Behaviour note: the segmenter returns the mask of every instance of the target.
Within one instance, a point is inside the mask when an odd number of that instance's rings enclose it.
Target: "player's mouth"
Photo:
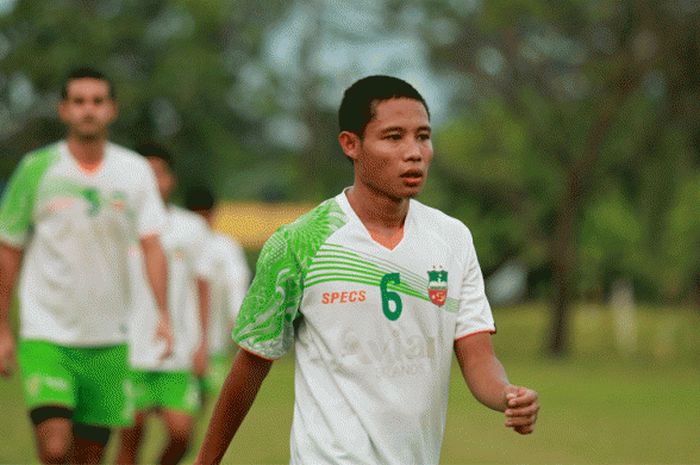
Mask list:
[[[410,186],[414,186],[419,185],[422,183],[424,176],[423,170],[414,169],[403,172],[400,176],[404,181],[404,183]]]

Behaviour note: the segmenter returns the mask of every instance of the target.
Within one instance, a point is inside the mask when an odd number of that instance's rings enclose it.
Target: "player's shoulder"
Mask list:
[[[347,217],[335,197],[324,201],[292,222],[284,225],[277,229],[267,241],[263,249],[266,255],[277,256],[284,255],[290,252],[298,256],[313,256],[320,246],[336,231],[347,223]]]
[[[219,248],[224,249],[232,249],[236,250],[243,249],[239,242],[232,237],[228,235],[218,231],[212,231],[211,236],[212,240],[212,244]]]
[[[149,172],[150,168],[146,159],[135,151],[121,145],[111,142],[107,142],[105,150],[116,164],[126,170],[130,170],[133,174],[133,170],[137,170],[143,172]]]
[[[175,205],[170,205],[168,209],[171,221],[179,225],[183,229],[190,229],[199,231],[204,230],[208,230],[207,224],[202,217],[195,213],[179,206]]]
[[[31,151],[24,155],[20,162],[20,167],[23,169],[32,170],[52,164],[60,158],[60,142],[55,142]]]
[[[347,218],[343,210],[335,198],[331,198],[324,201],[306,213],[300,216],[292,222],[283,226],[278,230],[291,237],[322,234],[335,230],[347,223]]]
[[[447,236],[471,238],[471,233],[466,225],[460,220],[451,216],[436,208],[424,204],[412,198],[410,208],[414,210],[414,218],[422,227],[436,230]]]

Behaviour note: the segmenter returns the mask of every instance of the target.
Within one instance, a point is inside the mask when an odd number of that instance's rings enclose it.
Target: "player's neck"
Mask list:
[[[97,170],[101,165],[104,158],[105,150],[106,140],[102,138],[98,139],[83,139],[69,136],[67,139],[67,145],[70,153],[82,169],[89,172]]]
[[[389,249],[393,249],[403,238],[405,220],[407,215],[410,199],[394,199],[365,188],[355,186],[348,190],[346,195],[351,206],[373,239]]]

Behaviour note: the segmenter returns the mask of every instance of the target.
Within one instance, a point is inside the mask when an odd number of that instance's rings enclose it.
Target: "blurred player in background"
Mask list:
[[[162,240],[168,263],[168,295],[174,339],[173,353],[167,360],[158,360],[159,346],[153,337],[156,327],[152,316],[153,299],[144,283],[143,273],[138,266],[140,259],[132,262],[137,265],[132,271],[134,289],[133,312],[129,331],[130,359],[136,408],[135,425],[121,431],[117,464],[139,464],[139,451],[145,432],[145,421],[148,414],[155,411],[166,424],[168,440],[157,463],[166,465],[179,463],[190,445],[196,415],[202,405],[198,377],[203,376],[207,368],[207,340],[209,304],[209,280],[212,276],[212,269],[205,257],[205,246],[210,234],[207,225],[198,215],[169,203],[176,181],[172,168],[172,156],[164,147],[154,144],[144,144],[137,149],[148,161],[155,175],[161,196],[167,207],[167,218]]]
[[[127,327],[130,299],[128,265],[128,246],[133,241],[139,241],[147,274],[157,304],[151,310],[157,329],[154,333],[163,345],[157,357],[168,356],[172,343],[166,296],[166,261],[158,238],[167,217],[151,169],[141,156],[108,141],[108,128],[117,116],[114,88],[109,80],[96,70],[85,68],[73,71],[65,81],[59,108],[60,118],[67,127],[67,139],[28,154],[16,169],[0,209],[0,371],[7,377],[13,369],[16,349],[27,403],[34,428],[39,458],[44,463],[99,463],[112,428],[133,422],[133,409],[128,400]],[[19,273],[20,334],[17,350],[9,327],[8,316],[12,293]]]
[[[207,464],[220,462],[234,434],[244,418],[273,362],[295,346],[295,400],[291,439],[291,464],[372,464],[395,465],[438,464],[444,430],[453,352],[472,394],[486,406],[505,413],[505,425],[524,435],[533,431],[539,405],[536,391],[510,383],[492,348],[491,337],[495,327],[470,231],[463,223],[413,199],[423,188],[433,154],[429,113],[423,97],[408,83],[389,76],[373,76],[360,80],[347,89],[339,110],[341,148],[354,165],[354,185],[279,230],[266,242],[258,260],[256,274],[237,319],[233,339],[241,346],[223,387],[196,463]]]
[[[216,202],[209,188],[201,186],[189,188],[185,194],[185,207],[203,217],[211,229],[211,236],[207,241],[205,256],[214,271],[210,286],[209,345],[209,365],[207,373],[203,379],[203,393],[206,398],[210,394],[217,394],[223,384],[230,365],[232,344],[231,331],[250,280],[250,272],[243,249],[238,242],[226,235],[213,231]]]

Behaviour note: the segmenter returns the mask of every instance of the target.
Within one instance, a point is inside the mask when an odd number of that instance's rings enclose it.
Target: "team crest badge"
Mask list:
[[[116,191],[112,193],[110,201],[112,206],[115,210],[122,211],[126,210],[127,195],[120,191]]]
[[[434,267],[432,271],[428,271],[428,294],[430,299],[435,305],[440,306],[445,304],[447,296],[448,285],[447,283],[448,275],[447,271]]]

